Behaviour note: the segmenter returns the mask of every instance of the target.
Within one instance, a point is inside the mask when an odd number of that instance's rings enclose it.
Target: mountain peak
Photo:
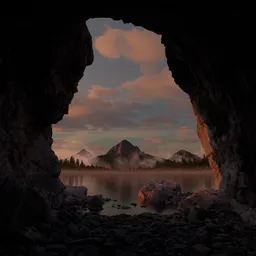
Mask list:
[[[140,152],[140,149],[136,146],[135,146],[130,142],[128,140],[124,139],[113,147],[106,153],[109,154],[113,154],[119,156],[127,156],[134,152]]]
[[[178,162],[186,161],[188,162],[192,162],[199,161],[201,158],[195,154],[192,153],[188,151],[182,149],[180,150],[179,150],[175,153],[173,155],[170,159],[173,161]]]
[[[133,144],[127,140],[125,139],[123,140],[118,144],[127,145],[132,145],[133,147]]]
[[[91,153],[84,149],[83,149],[76,154],[76,155],[81,156],[92,156]]]
[[[182,155],[186,155],[187,154],[192,155],[192,153],[190,153],[190,152],[183,149],[179,150],[174,154]]]

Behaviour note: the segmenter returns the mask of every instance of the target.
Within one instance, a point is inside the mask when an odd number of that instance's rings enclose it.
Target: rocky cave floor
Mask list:
[[[83,211],[82,207],[76,203],[66,206],[54,211],[54,213],[48,222],[39,224],[33,227],[27,227],[22,229],[15,236],[9,237],[2,234],[0,249],[0,256],[30,256],[47,256],[60,255],[77,256],[116,255],[120,256],[165,255],[233,255],[256,255],[256,229],[246,225],[242,222],[239,216],[227,209],[198,210],[193,212],[186,216],[183,212],[176,212],[170,215],[165,215],[145,213],[131,216],[124,214],[113,216],[104,216],[96,213]]]

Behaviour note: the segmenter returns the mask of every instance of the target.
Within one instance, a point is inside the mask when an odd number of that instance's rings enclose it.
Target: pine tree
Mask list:
[[[76,164],[75,162],[76,168],[78,168],[80,167],[80,163],[79,159],[76,159]]]
[[[86,167],[84,163],[83,162],[82,160],[80,163],[80,168],[84,168],[83,169]]]
[[[75,168],[76,166],[75,160],[73,156],[71,156],[70,159],[69,163],[70,161],[70,168]]]

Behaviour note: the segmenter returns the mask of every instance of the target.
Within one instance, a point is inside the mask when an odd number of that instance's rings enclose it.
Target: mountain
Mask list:
[[[174,153],[170,159],[171,161],[178,162],[199,162],[203,160],[198,156],[195,154],[193,154],[185,150],[180,150],[175,153]]]
[[[122,140],[122,141],[111,148],[106,154],[98,156],[93,160],[93,164],[100,166],[103,166],[109,168],[123,169],[130,168],[150,168],[154,166],[156,162],[160,159],[156,157],[145,153],[141,151],[138,147],[133,145],[133,144],[126,140]]]
[[[118,157],[118,156],[123,157],[128,157],[133,153],[139,153],[141,152],[139,148],[138,147],[133,145],[133,144],[126,140],[122,140],[122,141],[111,148],[106,154],[107,155],[115,156]]]
[[[78,154],[73,155],[74,159],[76,160],[78,159],[80,161],[84,161],[82,162],[86,165],[91,165],[91,162],[93,158],[93,155],[91,153],[84,149],[82,149],[82,150],[77,153]]]

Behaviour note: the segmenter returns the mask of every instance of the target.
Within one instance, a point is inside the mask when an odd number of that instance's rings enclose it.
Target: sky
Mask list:
[[[110,148],[125,138],[145,152],[154,155],[167,158],[180,149],[185,149],[202,157],[203,152],[196,131],[196,121],[188,95],[181,90],[175,83],[172,74],[167,65],[164,47],[161,43],[161,36],[143,28],[110,19],[91,19],[86,22],[93,39],[94,55],[94,63],[85,69],[84,76],[79,83],[78,90],[69,108],[69,114],[64,116],[63,120],[53,126],[53,149],[59,158],[66,158],[78,153],[81,149],[85,149],[95,156],[106,153]]]

